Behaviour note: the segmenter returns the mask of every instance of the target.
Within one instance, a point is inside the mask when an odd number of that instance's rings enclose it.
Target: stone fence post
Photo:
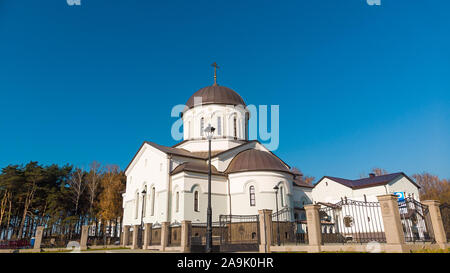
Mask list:
[[[33,248],[35,249],[39,249],[41,248],[41,244],[43,237],[44,230],[44,226],[38,226],[36,229],[35,239]]]
[[[161,251],[165,251],[165,249],[168,245],[168,240],[170,235],[169,232],[169,227],[170,223],[168,222],[162,222],[161,225]]]
[[[129,240],[130,226],[126,225],[123,228],[123,235],[122,233],[123,238],[122,243],[123,241],[123,247],[125,247],[130,243]]]
[[[439,206],[441,206],[439,202],[435,200],[428,200],[421,202],[425,205],[428,206],[428,210],[430,215],[432,228],[434,233],[434,237],[436,241],[437,244],[442,248],[446,248],[447,241],[445,229],[443,224],[442,217]]]
[[[147,249],[150,243],[152,228],[152,223],[145,223],[144,226],[144,239],[142,249]]]
[[[272,229],[273,227],[271,214],[272,216],[272,210],[267,209],[263,209],[258,211],[259,215],[259,222],[260,228],[259,226],[260,234],[260,239],[259,252],[262,253],[269,253],[271,252],[270,247],[271,249],[272,233],[273,233]]]
[[[139,248],[138,244],[138,240],[139,232],[140,225],[133,225],[133,232],[132,241],[132,245],[131,249],[137,249]]]
[[[309,248],[308,252],[320,252],[321,248],[322,240],[320,220],[319,213],[320,205],[311,204],[309,205],[305,205],[304,207],[306,212],[307,224],[307,231],[309,243]]]
[[[80,246],[81,250],[86,250],[87,248],[88,235],[89,231],[89,226],[87,225],[83,225],[82,228],[82,230],[80,242]]]
[[[187,253],[185,252],[190,252],[190,235],[191,225],[191,221],[183,220],[181,223],[181,251]]]
[[[384,226],[384,230],[387,244],[386,249],[387,252],[405,252],[405,240],[400,215],[397,198],[397,196],[392,194],[377,196],[380,204],[382,218]]]

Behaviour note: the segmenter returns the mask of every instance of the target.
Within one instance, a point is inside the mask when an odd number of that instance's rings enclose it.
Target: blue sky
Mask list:
[[[165,145],[175,145],[170,133],[171,125],[175,120],[169,116],[173,105],[184,103],[197,90],[212,83],[211,62],[216,61],[220,67],[218,82],[237,91],[248,104],[280,105],[280,147],[274,152],[290,164],[317,178],[326,175],[348,178],[357,178],[374,167],[411,174],[426,171],[445,177],[450,177],[450,20],[448,13],[450,2],[446,0],[381,0],[381,6],[368,6],[364,0],[255,1],[245,0],[140,1],[136,0],[81,0],[81,6],[68,6],[65,0],[0,0],[0,167],[35,160],[45,164],[56,163],[71,163],[85,168],[93,160],[125,167],[145,139]]]

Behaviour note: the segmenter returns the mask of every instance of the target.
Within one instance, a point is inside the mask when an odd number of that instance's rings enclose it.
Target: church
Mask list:
[[[186,220],[196,223],[206,223],[208,193],[209,143],[211,147],[211,188],[212,222],[218,222],[220,215],[258,215],[258,210],[267,209],[275,211],[287,208],[294,212],[293,217],[305,220],[304,205],[312,203],[312,186],[303,182],[299,174],[293,171],[291,167],[257,140],[248,140],[248,127],[250,115],[243,98],[233,89],[217,84],[216,66],[213,85],[202,88],[188,98],[182,113],[183,131],[183,141],[170,147],[145,140],[125,170],[127,179],[126,190],[123,196],[123,225],[131,226],[149,223],[158,225],[163,222],[174,224]],[[273,190],[277,185],[278,191]],[[211,126],[215,129],[212,133]]]

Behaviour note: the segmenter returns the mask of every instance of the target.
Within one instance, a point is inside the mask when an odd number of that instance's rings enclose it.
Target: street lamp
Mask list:
[[[277,184],[273,189],[275,190],[276,202],[276,211],[277,227],[277,245],[279,246],[281,245],[280,238],[279,221],[278,204],[278,192],[279,188]]]
[[[212,218],[211,197],[211,140],[212,140],[215,129],[214,127],[213,127],[209,124],[207,128],[204,130],[209,143],[208,154],[209,163],[208,170],[208,197],[207,218],[206,243],[206,253],[211,253],[212,251]]]
[[[143,232],[144,225],[143,221],[144,213],[145,197],[146,193],[146,185],[141,193],[142,193],[142,203],[141,220],[141,226],[139,232],[139,246],[143,248],[142,232]]]

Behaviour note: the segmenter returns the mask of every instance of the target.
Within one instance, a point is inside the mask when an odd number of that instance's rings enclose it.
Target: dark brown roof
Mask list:
[[[199,152],[192,152],[190,153],[196,156],[201,157],[204,159],[208,159],[209,153],[208,155],[208,151],[201,151]],[[224,152],[219,150],[220,151],[211,151],[211,157],[216,157],[214,156],[218,154],[222,152]]]
[[[244,101],[238,93],[231,89],[224,86],[212,85],[213,86],[208,86],[201,89],[194,93],[189,99],[186,104],[185,110],[194,107],[194,98],[199,96],[202,100],[201,105],[212,104],[238,105],[246,106]]]
[[[387,184],[401,176],[405,177],[416,186],[420,188],[416,183],[403,172],[399,172],[395,173],[365,178],[362,179],[352,180],[340,178],[335,177],[325,176],[318,181],[315,185],[319,183],[325,178],[327,178],[343,185],[349,187],[353,189],[357,189]]]
[[[143,143],[146,143],[158,149],[167,154],[175,155],[193,158],[200,159],[204,159],[204,157],[202,157],[191,152],[187,150],[179,148],[174,148],[157,144],[153,142],[144,141],[146,142]]]
[[[188,171],[200,173],[208,173],[208,166],[205,161],[205,163],[204,163],[184,162],[186,163],[181,164],[174,169],[171,173],[171,175],[173,175],[184,171]],[[211,166],[211,171],[213,175],[221,175],[226,176],[226,174],[217,171],[217,169],[213,166]]]
[[[250,171],[279,171],[284,172],[291,173],[289,169],[285,165],[279,158],[268,152],[255,149],[249,149],[241,152],[236,155],[230,163],[225,173],[232,173]]]

